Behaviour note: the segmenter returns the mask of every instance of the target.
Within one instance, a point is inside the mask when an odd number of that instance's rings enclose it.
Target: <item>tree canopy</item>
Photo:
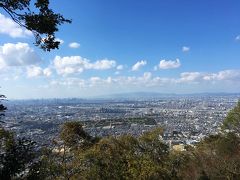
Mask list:
[[[225,130],[229,130],[229,131],[237,133],[239,136],[240,134],[240,100],[235,107],[229,112],[223,123],[223,129]]]
[[[24,138],[16,138],[12,132],[6,130],[1,127],[0,128],[0,145],[1,143],[0,150],[0,179],[7,179],[5,180],[11,179],[17,176],[20,177],[20,173],[21,173],[27,170],[31,165],[35,157],[36,153],[34,149],[35,147],[34,148],[35,143],[32,141],[28,139]]]
[[[60,42],[56,40],[55,34],[58,30],[58,26],[64,23],[71,23],[71,20],[65,18],[60,14],[55,12],[49,8],[49,0],[12,0],[0,0],[0,6],[12,19],[14,21],[21,26],[29,30],[34,34],[35,38],[35,45],[41,48],[46,51],[50,51],[51,50],[59,47]],[[34,2],[34,7],[31,6],[31,2]]]
[[[62,127],[61,126],[60,139],[65,143],[63,144],[69,147],[69,148],[74,149],[81,147],[87,146],[90,142],[91,143],[92,138],[88,133],[84,131],[81,123],[76,121],[72,121],[64,123]]]
[[[2,115],[3,116],[5,111],[7,110],[7,107],[2,104],[1,101],[5,100],[6,99],[5,95],[0,95],[0,119]]]

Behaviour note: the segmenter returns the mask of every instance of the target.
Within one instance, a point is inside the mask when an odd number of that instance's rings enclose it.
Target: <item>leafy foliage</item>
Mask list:
[[[38,160],[33,163],[29,169],[29,173],[26,175],[26,179],[32,180],[32,179],[36,180],[49,179],[56,179],[60,177],[62,177],[63,171],[63,167],[59,158],[61,156],[58,154],[53,153],[51,149],[47,148],[43,148],[41,152],[38,156],[39,157]]]
[[[0,0],[0,8],[1,8],[6,11],[13,20],[18,24],[23,27],[24,27],[29,30],[32,31],[35,37],[35,45],[40,46],[43,50],[48,51],[59,47],[60,42],[55,40],[55,34],[58,30],[58,26],[64,23],[71,23],[71,20],[67,19],[66,19],[60,14],[53,12],[53,10],[49,8],[49,0],[36,0],[34,4],[34,8],[30,8],[31,4],[31,0]]]
[[[198,160],[203,163],[202,164],[202,168],[206,174],[207,174],[210,179],[239,179],[240,177],[240,139],[233,133],[227,133],[229,134],[221,135],[211,136],[207,138],[202,142],[199,145],[197,149]]]
[[[229,130],[231,131],[239,134],[240,132],[240,101],[239,101],[236,107],[233,108],[228,114],[226,118],[223,123],[223,129],[225,130]]]
[[[125,135],[118,138],[110,137],[102,139],[92,147],[83,152],[79,154],[76,161],[75,166],[77,170],[73,177],[77,179],[81,177],[85,179],[151,179],[168,178],[169,174],[167,169],[165,167],[165,161],[168,156],[168,147],[158,138],[162,131],[161,129],[157,129],[153,131],[146,133],[142,137],[138,138],[133,137],[129,135]]]
[[[172,172],[172,176],[176,179],[240,179],[240,139],[235,134],[230,133],[223,135],[216,135],[208,137],[202,141],[193,149],[189,150],[185,152],[175,153],[171,155]]]
[[[81,147],[87,146],[87,145],[91,144],[92,138],[88,133],[84,131],[82,126],[80,122],[72,121],[73,122],[68,122],[64,123],[61,129],[60,136],[61,140],[63,140],[64,144],[65,145],[70,148],[75,149]]]
[[[0,145],[1,143],[0,152],[0,179],[10,179],[16,176],[16,175],[20,176],[20,174],[26,170],[30,166],[33,161],[35,157],[34,145],[35,143],[30,140],[23,138],[21,138],[15,139],[14,134],[10,132],[5,130],[2,128],[0,128]]]
[[[0,95],[0,119],[2,115],[3,117],[4,115],[4,113],[7,109],[7,107],[2,104],[1,105],[1,101],[5,100],[6,98],[6,96],[4,95]]]

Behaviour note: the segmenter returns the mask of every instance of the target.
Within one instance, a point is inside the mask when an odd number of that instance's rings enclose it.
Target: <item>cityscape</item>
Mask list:
[[[161,127],[165,130],[162,138],[164,142],[170,145],[193,145],[207,136],[219,133],[221,125],[229,110],[235,106],[240,96],[239,94],[204,94],[200,95],[172,96],[152,98],[148,97],[142,98],[122,99],[75,99],[56,99],[34,100],[16,100],[6,102],[8,108],[3,119],[5,128],[14,131],[19,137],[28,137],[34,140],[40,145],[51,145],[53,140],[56,139],[63,123],[69,121],[80,121],[87,132],[94,137],[98,136],[101,137],[112,136],[116,137],[125,134],[130,134],[137,137],[143,133],[157,127]]]
[[[50,0],[0,0],[0,170],[0,180],[79,180],[199,180],[240,180],[240,19],[240,0],[217,1],[168,0],[121,0],[117,1],[105,0],[54,1]]]

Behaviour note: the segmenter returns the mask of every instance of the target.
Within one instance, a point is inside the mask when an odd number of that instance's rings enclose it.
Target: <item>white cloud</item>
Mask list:
[[[217,73],[206,73],[203,77],[204,80],[210,81],[214,80],[221,81],[225,80],[230,81],[240,81],[240,70],[223,70],[225,71],[221,71]]]
[[[79,48],[80,46],[80,44],[76,42],[73,42],[69,44],[69,47],[72,48]]]
[[[184,52],[189,52],[190,51],[190,47],[184,46],[182,48],[183,53]]]
[[[37,77],[42,75],[42,68],[37,66],[29,66],[31,67],[27,67],[27,76],[30,77]]]
[[[105,59],[96,61],[97,62],[92,63],[87,59],[80,56],[68,56],[64,57],[56,56],[53,62],[53,64],[58,74],[62,74],[65,75],[69,74],[80,73],[84,71],[85,70],[91,69],[98,70],[105,70],[110,69],[116,66],[116,61],[112,60]]]
[[[180,78],[176,81],[179,82],[199,82],[203,81],[214,82],[218,81],[220,82],[233,81],[237,82],[240,81],[240,70],[223,70],[225,71],[220,71],[216,73],[197,72],[184,72],[180,74]]]
[[[59,74],[65,74],[78,73],[82,72],[87,65],[88,63],[89,65],[89,60],[85,58],[79,57],[81,56],[76,56],[64,57],[56,56],[53,62],[54,66]]]
[[[123,70],[124,66],[123,65],[119,65],[115,68],[118,70]]]
[[[47,93],[49,97],[66,97],[66,93],[69,97],[90,96],[126,92],[147,91],[169,93],[185,93],[208,92],[237,92],[240,87],[240,69],[238,70],[225,70],[217,72],[183,72],[174,78],[169,77],[155,76],[150,72],[146,72],[139,76],[129,76],[125,75],[104,77],[105,75],[101,74],[88,78],[84,78],[77,76],[73,77],[67,76],[59,76],[61,77],[53,76],[56,78],[46,81],[42,81],[39,85],[40,88],[35,97],[36,99],[40,95],[46,97]],[[44,75],[44,68],[32,66],[28,66],[28,77],[38,77],[42,78]],[[13,81],[17,74],[10,74],[6,76],[0,72],[0,76],[3,80],[3,84],[11,82],[18,83],[18,81]],[[27,84],[24,89],[18,89],[22,92],[26,92],[25,97],[31,97],[31,91],[35,91],[37,87],[28,83]],[[42,84],[45,82],[49,82],[49,84]],[[15,90],[13,94],[14,97]]]
[[[2,14],[0,12],[0,33],[2,34],[6,34],[14,38],[24,37],[31,36],[32,36],[32,35],[31,31],[28,30],[21,27],[11,19],[6,17]]]
[[[27,43],[20,43],[20,42],[16,44],[8,43],[7,43],[2,46],[0,46],[0,67],[13,66],[24,66],[36,64],[42,61],[41,60],[41,59]]]
[[[59,89],[67,89],[71,90],[71,93],[74,88],[78,94],[82,90],[86,91],[87,95],[92,95],[91,92],[94,93],[104,92],[99,94],[118,92],[125,91],[139,91],[140,88],[143,91],[150,91],[183,93],[190,92],[201,92],[210,90],[211,93],[213,89],[218,91],[223,90],[229,90],[228,87],[232,88],[237,90],[240,86],[239,84],[240,78],[240,70],[225,70],[214,73],[208,72],[184,72],[179,75],[179,77],[172,78],[166,77],[157,76],[153,76],[151,72],[146,72],[139,76],[120,76],[108,77],[104,78],[99,76],[95,76],[85,79],[74,77],[75,78],[63,77],[60,79],[56,79],[50,83],[51,85]],[[207,76],[213,77],[215,78],[206,79]],[[225,86],[226,83],[229,86]]]
[[[180,74],[180,77],[179,82],[189,82],[199,80],[203,75],[199,72],[184,72]]]
[[[45,68],[43,71],[43,75],[48,76],[46,77],[50,77],[52,74],[52,72],[50,68]]]
[[[63,44],[64,42],[65,41],[59,38],[56,38],[55,40],[60,42],[60,44]]]
[[[135,64],[132,66],[132,71],[138,71],[141,67],[146,65],[147,63],[148,62],[144,60],[140,60],[142,61],[139,61]]]
[[[104,60],[99,60],[94,63],[90,64],[89,65],[89,69],[103,70],[110,69],[116,66],[116,62],[114,60],[102,59]]]
[[[159,68],[162,69],[169,69],[178,68],[182,65],[181,64],[179,59],[176,59],[176,61],[168,60],[161,60],[159,64]]]
[[[28,66],[27,69],[27,76],[31,78],[34,77],[38,77],[43,76],[50,77],[52,74],[52,72],[50,68],[48,68],[42,69],[41,67],[32,65],[33,66]]]
[[[236,36],[235,40],[238,41],[240,41],[240,35]]]

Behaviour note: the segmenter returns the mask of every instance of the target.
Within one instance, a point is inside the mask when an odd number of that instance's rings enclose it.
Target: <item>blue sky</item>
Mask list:
[[[34,39],[31,33],[13,23],[4,11],[0,10],[0,65],[1,91],[10,99],[70,97],[88,97],[106,94],[141,91],[146,91],[166,93],[230,92],[239,92],[240,86],[240,1],[236,0],[214,1],[204,0],[200,1],[194,0],[150,0],[123,0],[119,1],[107,0],[95,0],[61,1],[53,0],[50,5],[54,10],[73,20],[72,24],[67,24],[60,27],[57,37],[63,41],[59,50],[54,50],[49,53],[44,52],[33,45]]]

